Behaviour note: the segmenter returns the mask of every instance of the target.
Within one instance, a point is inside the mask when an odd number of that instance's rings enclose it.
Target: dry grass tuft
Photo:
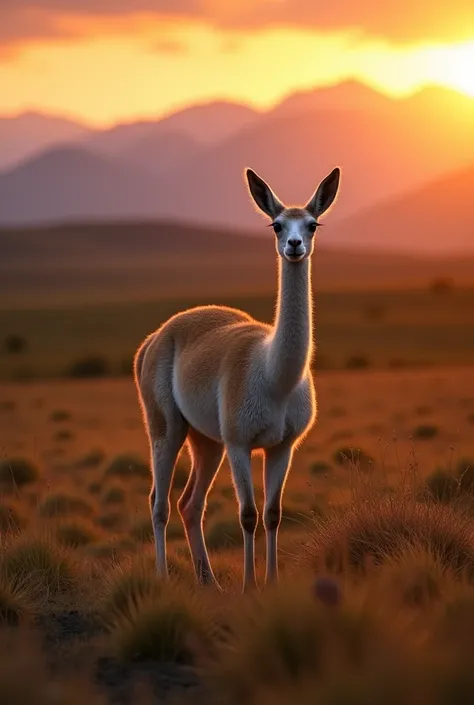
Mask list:
[[[0,571],[13,585],[22,584],[27,585],[46,600],[57,594],[72,591],[78,586],[80,578],[79,568],[76,560],[67,550],[57,544],[49,536],[30,536],[23,534],[3,545],[0,555]]]
[[[64,493],[58,493],[47,496],[40,505],[38,511],[40,516],[46,518],[66,517],[72,515],[88,517],[93,513],[93,509],[90,504],[80,497]]]
[[[105,575],[100,611],[105,624],[112,624],[124,614],[129,612],[135,605],[148,598],[159,599],[164,583],[158,578],[152,558],[146,557],[138,559],[125,561],[117,565]]]
[[[401,492],[393,495],[378,493],[361,498],[343,513],[334,513],[320,522],[317,530],[313,531],[309,541],[305,547],[304,557],[314,569],[340,572],[347,568],[360,569],[372,564],[378,565],[410,548],[424,550],[436,557],[442,566],[452,570],[458,575],[464,572],[470,579],[474,577],[474,533],[470,516],[459,507],[415,501],[411,496]]]
[[[36,465],[30,460],[23,458],[4,458],[0,463],[0,483],[10,487],[19,487],[36,482],[40,478],[40,473]]]
[[[34,614],[36,604],[32,592],[25,583],[17,580],[8,580],[6,575],[0,573],[0,625],[16,626],[31,620]]]
[[[90,524],[77,521],[71,521],[59,525],[56,532],[56,538],[61,545],[73,548],[79,548],[94,543],[98,540],[98,534]]]
[[[95,468],[102,464],[105,460],[105,454],[103,450],[99,449],[92,449],[87,453],[83,456],[81,456],[75,463],[76,468],[82,468],[86,469],[91,468]]]
[[[278,589],[266,592],[265,596],[254,596],[247,600],[238,600],[228,625],[228,636],[225,644],[221,646],[216,663],[208,667],[215,692],[225,694],[228,703],[259,702],[263,692],[274,694],[291,685],[295,687],[307,679],[319,679],[324,671],[336,665],[349,671],[363,667],[381,646],[378,642],[380,630],[377,623],[365,609],[356,607],[329,611],[314,600],[309,586],[303,579],[298,586],[281,585]]]
[[[115,485],[106,490],[102,498],[102,504],[120,504],[125,501],[126,495],[124,488],[117,485]]]
[[[151,659],[162,662],[170,662],[191,665],[204,655],[212,653],[214,646],[215,627],[212,617],[207,611],[204,601],[199,600],[196,593],[184,590],[182,586],[172,582],[160,584],[159,595],[149,595],[133,600],[128,600],[126,609],[116,613],[114,618],[109,624],[111,642],[120,658],[127,661],[144,660]]]
[[[150,470],[148,462],[145,462],[137,456],[133,454],[122,454],[115,457],[105,469],[105,477],[131,478],[136,477],[150,479],[151,477]]]

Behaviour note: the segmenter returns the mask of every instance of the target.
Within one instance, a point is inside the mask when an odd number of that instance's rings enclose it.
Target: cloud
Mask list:
[[[145,13],[164,19],[171,17],[203,21],[221,28],[247,31],[282,25],[321,31],[357,30],[368,36],[396,42],[444,41],[474,38],[474,2],[469,0],[411,0],[335,0],[323,3],[312,0],[185,0],[44,0],[40,3],[34,0],[0,0],[0,42],[17,42],[37,38],[54,38],[73,35],[66,18],[77,16],[126,18],[132,14]]]

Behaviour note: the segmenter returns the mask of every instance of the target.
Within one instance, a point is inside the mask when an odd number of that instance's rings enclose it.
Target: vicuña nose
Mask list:
[[[290,238],[287,243],[295,249],[300,245],[301,245],[301,239],[297,238]]]

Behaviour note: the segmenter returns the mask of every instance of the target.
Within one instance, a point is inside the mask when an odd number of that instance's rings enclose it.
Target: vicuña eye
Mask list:
[[[315,232],[318,224],[316,222],[312,222],[308,224],[308,230],[313,233]]]
[[[272,223],[272,224],[275,234],[281,233],[282,229],[282,225],[278,222]]]

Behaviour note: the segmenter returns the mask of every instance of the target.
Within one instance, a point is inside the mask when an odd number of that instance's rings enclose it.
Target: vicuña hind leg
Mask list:
[[[203,517],[207,496],[222,462],[224,451],[223,445],[201,435],[191,428],[188,435],[188,440],[192,461],[192,470],[184,491],[178,503],[179,511],[181,515],[189,545],[198,581],[204,584],[211,583],[217,584],[216,580],[211,567],[207,551],[203,531]]]

